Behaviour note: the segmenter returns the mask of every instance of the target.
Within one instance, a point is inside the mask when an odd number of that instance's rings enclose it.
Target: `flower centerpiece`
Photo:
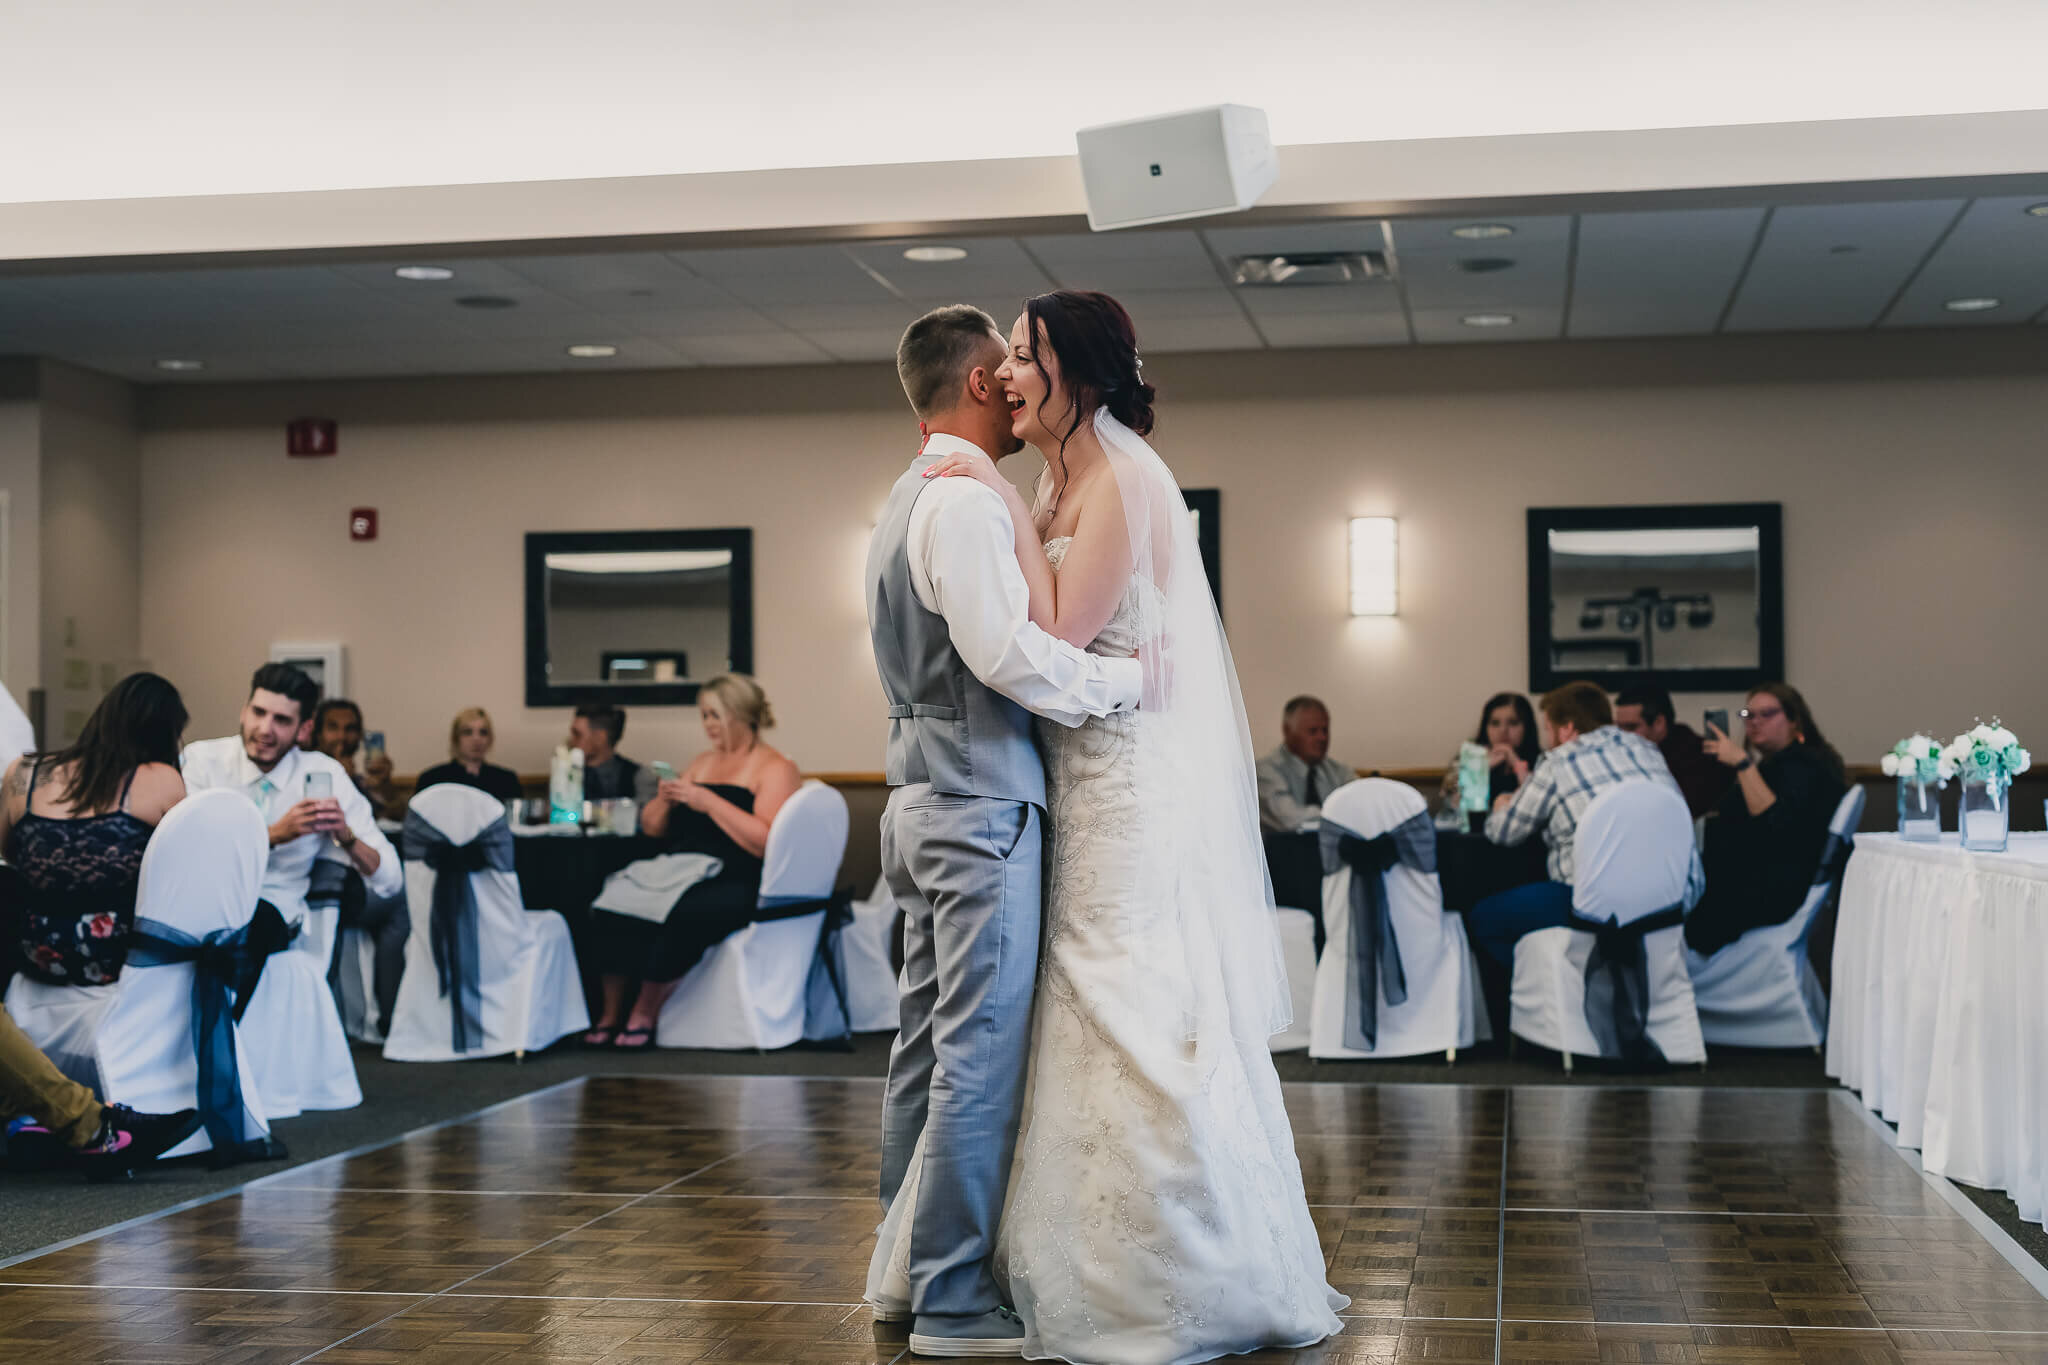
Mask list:
[[[1917,733],[1898,743],[1880,761],[1883,774],[1897,778],[1898,833],[1903,839],[1923,841],[1938,840],[1941,832],[1938,790],[1957,774],[1957,767],[1943,747],[1929,735]]]
[[[2019,739],[1995,719],[1990,725],[1981,723],[1954,740],[1943,753],[1955,767],[1963,781],[1960,823],[1964,847],[1982,851],[2001,851],[2006,847],[2009,822],[2007,792],[2013,778],[2029,769],[2032,758]]]

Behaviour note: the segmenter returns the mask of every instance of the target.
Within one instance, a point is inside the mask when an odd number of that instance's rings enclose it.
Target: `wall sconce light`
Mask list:
[[[1392,517],[1355,517],[1349,521],[1349,565],[1350,611],[1353,616],[1392,616],[1398,613],[1398,544],[1397,521]]]

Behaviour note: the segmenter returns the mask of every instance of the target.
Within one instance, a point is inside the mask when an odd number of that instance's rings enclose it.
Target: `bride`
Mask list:
[[[950,456],[933,474],[981,479],[1009,504],[1036,624],[1095,653],[1139,657],[1146,682],[1141,708],[1069,728],[1040,722],[1050,830],[1044,943],[1024,1110],[993,1267],[1025,1327],[1024,1355],[1099,1365],[1178,1365],[1271,1346],[1304,1347],[1336,1332],[1346,1298],[1329,1288],[1267,1039],[1287,1024],[1288,1000],[1258,827],[1252,751],[1235,674],[1179,486],[1145,438],[1154,417],[1128,313],[1106,294],[1061,291],[1028,300],[997,378],[1013,408],[1013,434],[1037,446],[1048,462],[1031,508],[985,456]],[[869,1299],[907,1299],[908,1208],[916,1202],[921,1151],[883,1225],[869,1277]]]

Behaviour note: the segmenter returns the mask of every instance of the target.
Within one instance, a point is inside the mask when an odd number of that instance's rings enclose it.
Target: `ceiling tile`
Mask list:
[[[1004,238],[914,239],[858,244],[847,248],[850,255],[887,281],[905,298],[933,304],[979,296],[1009,297],[1018,300],[1052,289],[1055,285],[1015,240]],[[969,253],[958,261],[916,262],[904,258],[905,249],[931,245],[954,246]]]
[[[1476,313],[1493,310],[1443,309],[1418,309],[1413,311],[1413,323],[1416,339],[1424,343],[1486,343],[1556,339],[1560,333],[1563,315],[1562,307],[1519,307],[1511,310],[1514,320],[1510,325],[1487,327],[1467,325],[1463,319]]]
[[[885,298],[882,302],[853,304],[805,301],[782,304],[763,304],[760,309],[764,315],[787,327],[800,331],[821,330],[891,331],[898,338],[921,311],[915,305]]]
[[[1728,332],[1857,329],[1871,327],[1964,206],[1961,200],[1782,206],[1774,210],[1723,328]]]
[[[1190,231],[1125,231],[1096,234],[1067,234],[1026,238],[1023,243],[1064,288],[1099,290],[1121,296],[1124,292],[1214,288],[1222,281],[1219,271],[1197,232]]]
[[[1522,216],[1440,217],[1387,220],[1387,231],[1397,254],[1428,253],[1509,255],[1565,246],[1569,242],[1572,219],[1570,215]],[[1512,230],[1507,236],[1474,240],[1454,236],[1454,229],[1475,225],[1506,226]]]
[[[600,312],[618,314],[730,308],[736,304],[733,296],[709,280],[701,278],[665,254],[647,253],[509,258],[503,263],[523,280]]]
[[[721,309],[677,312],[615,312],[606,314],[607,320],[620,334],[655,338],[724,335],[784,331],[784,326],[758,311],[733,304]]]
[[[741,248],[671,253],[672,258],[748,303],[832,303],[879,302],[896,296],[890,288],[870,275],[846,249],[837,245]]]
[[[834,359],[831,355],[802,337],[790,332],[773,332],[691,337],[677,341],[676,347],[691,359],[709,366],[743,366],[820,364]]]
[[[1272,316],[1261,317],[1257,324],[1271,348],[1292,348],[1391,345],[1407,345],[1410,339],[1405,318],[1398,311],[1369,314],[1333,313]]]
[[[1403,314],[1400,290],[1393,282],[1383,280],[1354,285],[1283,286],[1242,288],[1234,292],[1256,319],[1280,316],[1382,314],[1399,318]]]
[[[839,361],[894,361],[902,329],[807,329],[802,333],[805,338]]]
[[[1569,335],[1579,337],[1709,334],[1715,329],[1755,242],[1765,211],[1757,207],[1584,215],[1580,220],[1573,268]]]
[[[1160,353],[1199,352],[1260,349],[1263,344],[1260,334],[1242,314],[1233,309],[1228,316],[1193,318],[1174,318],[1156,317],[1141,330],[1139,338],[1141,353]]]
[[[1387,238],[1378,219],[1345,219],[1307,224],[1208,229],[1200,234],[1226,266],[1233,257],[1248,255],[1385,251]]]
[[[1885,327],[1998,325],[2026,322],[2048,305],[2048,218],[2029,215],[2026,209],[2045,200],[2039,195],[1982,199],[1973,202],[1882,321]],[[1999,298],[1999,308],[1969,313],[1950,312],[1946,301],[1968,297]]]

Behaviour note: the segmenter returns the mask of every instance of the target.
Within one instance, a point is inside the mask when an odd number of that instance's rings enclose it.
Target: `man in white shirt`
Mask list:
[[[270,854],[261,893],[290,924],[304,920],[316,861],[330,848],[360,873],[371,896],[391,896],[403,890],[403,865],[376,823],[369,803],[341,764],[324,753],[297,748],[297,739],[318,700],[318,687],[301,671],[287,664],[267,664],[255,673],[237,734],[187,745],[181,764],[189,793],[217,787],[243,791],[259,806],[269,827]]]
[[[975,480],[926,478],[943,455],[968,451],[998,458],[1019,450],[1007,401],[993,377],[1008,351],[992,319],[978,309],[953,305],[913,322],[899,347],[897,370],[927,439],[896,483],[872,539],[866,568],[871,635],[889,714],[887,778],[893,789],[882,827],[883,872],[905,919],[900,1028],[885,1094],[881,1197],[886,1209],[904,1184],[913,1147],[923,1135],[924,1166],[910,1229],[909,1300],[874,1305],[885,1321],[915,1315],[909,1345],[920,1356],[1020,1355],[1023,1329],[1005,1308],[988,1266],[1021,1112],[1039,934],[1045,775],[1032,735],[1032,713],[1066,726],[1137,706],[1142,686],[1139,662],[1088,655],[1033,625],[1009,512],[999,494]]]

